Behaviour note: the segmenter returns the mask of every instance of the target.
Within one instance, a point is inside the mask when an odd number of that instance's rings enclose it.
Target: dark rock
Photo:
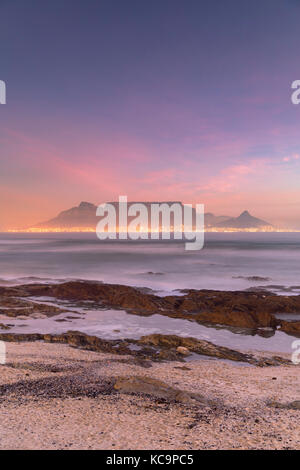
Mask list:
[[[281,320],[281,325],[279,329],[290,335],[300,337],[300,321],[287,321]]]
[[[122,355],[134,356],[137,360],[141,360],[145,367],[145,361],[184,361],[181,354],[175,350],[179,347],[184,347],[195,353],[212,357],[234,361],[245,362],[262,367],[267,366],[275,366],[283,364],[291,365],[291,362],[280,357],[264,358],[257,359],[251,355],[243,353],[205,341],[198,340],[194,338],[188,338],[171,335],[165,335],[155,334],[143,337],[139,340],[106,340],[75,331],[70,331],[66,333],[58,335],[33,333],[27,334],[0,333],[0,341],[15,342],[19,342],[44,341],[52,343],[59,343],[68,344],[73,347],[99,352]],[[130,348],[131,343],[142,347],[136,350]]]
[[[233,276],[233,279],[243,279],[245,280],[258,282],[265,281],[271,281],[271,278],[267,277],[257,276]]]
[[[203,404],[207,404],[207,402],[201,395],[179,390],[170,386],[164,382],[149,377],[133,376],[128,377],[118,377],[114,385],[114,389],[120,393],[144,395],[147,395],[160,400],[171,402],[178,402],[186,404],[195,404],[198,402],[202,402]]]
[[[232,360],[234,361],[256,363],[256,359],[252,356],[224,347],[215,345],[215,344],[202,340],[198,340],[190,337],[181,337],[174,335],[168,335],[155,334],[151,335],[145,336],[138,341],[139,344],[144,344],[151,345],[162,348],[167,351],[174,350],[174,354],[178,347],[182,347],[186,348],[190,351],[198,354],[213,357]]]
[[[13,287],[0,287],[0,305],[10,305],[13,309],[11,314],[15,316],[19,314],[28,314],[37,311],[50,315],[56,314],[65,311],[51,306],[42,304],[26,303],[25,298],[31,296],[46,296],[74,302],[88,301],[93,303],[93,309],[110,308],[123,309],[130,313],[138,315],[151,315],[157,313],[174,318],[182,318],[210,325],[222,325],[228,327],[238,327],[256,331],[260,328],[269,328],[274,330],[282,324],[282,320],[276,318],[274,314],[283,313],[300,313],[300,296],[278,296],[269,292],[250,292],[243,291],[229,292],[202,290],[184,290],[180,296],[174,295],[163,297],[156,296],[151,292],[128,286],[109,284],[103,284],[99,282],[72,281],[67,283],[49,285],[41,284],[35,284]],[[22,302],[17,306],[22,310],[18,312],[16,302]]]
[[[274,356],[270,358],[262,358],[256,359],[253,355],[244,353],[224,347],[216,345],[210,342],[189,337],[181,337],[174,335],[151,334],[151,335],[145,336],[138,340],[138,344],[146,344],[162,348],[161,353],[166,350],[166,355],[173,350],[175,352],[178,347],[184,347],[197,354],[223,359],[241,362],[245,362],[262,367],[269,366],[276,366],[284,364],[291,364],[291,362],[278,356]]]

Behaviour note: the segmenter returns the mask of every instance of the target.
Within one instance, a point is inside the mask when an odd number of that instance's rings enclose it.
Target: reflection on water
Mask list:
[[[43,333],[60,334],[71,330],[78,331],[105,339],[118,339],[122,338],[139,339],[141,336],[158,333],[169,335],[190,336],[197,339],[209,341],[219,345],[243,351],[256,349],[267,351],[290,352],[293,339],[284,333],[277,331],[270,338],[257,335],[253,336],[249,335],[234,333],[226,329],[207,327],[191,321],[171,318],[157,314],[147,317],[128,314],[119,310],[90,310],[76,309],[69,313],[65,313],[49,318],[24,318],[14,319],[1,316],[1,322],[15,325],[9,333]]]

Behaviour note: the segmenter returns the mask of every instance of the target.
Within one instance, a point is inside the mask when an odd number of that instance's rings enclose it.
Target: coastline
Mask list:
[[[7,364],[1,366],[0,384],[1,449],[181,449],[300,449],[300,440],[298,430],[300,409],[279,408],[299,399],[300,375],[296,369],[286,365],[264,368],[225,362],[217,359],[201,359],[184,364],[180,362],[153,363],[147,368],[132,362],[132,357],[93,352],[72,348],[67,345],[36,342],[29,343],[7,343]],[[188,394],[197,394],[201,397],[196,400],[175,400],[172,394],[162,398],[156,396],[156,382],[147,395],[134,388],[115,390],[114,385],[118,377],[139,377],[162,381],[171,388],[168,392],[176,390]]]
[[[65,333],[55,334],[27,333],[20,328],[21,332],[14,332],[13,323],[19,319],[24,324],[31,321],[45,322],[49,320],[66,328],[62,315],[69,319],[76,314],[76,306],[82,306],[81,317],[88,323],[89,308],[96,312],[98,320],[112,308],[135,319],[157,318],[157,312],[168,322],[177,318],[187,321],[192,325],[210,324],[211,330],[222,329],[235,331],[234,336],[259,336],[264,343],[283,326],[286,332],[280,332],[292,340],[297,337],[299,322],[278,319],[274,313],[280,311],[283,316],[297,312],[300,296],[283,296],[262,292],[186,290],[179,295],[161,297],[148,290],[128,286],[81,281],[73,281],[56,284],[34,284],[0,287],[1,324],[0,339],[6,345],[6,363],[0,366],[0,419],[2,424],[0,436],[0,449],[94,449],[117,450],[276,449],[300,449],[299,427],[300,407],[299,395],[300,381],[299,367],[291,363],[291,355],[282,351],[246,350],[222,346],[217,343],[191,337],[158,333],[141,336],[137,339],[121,337],[120,330],[115,330],[120,339],[106,339],[67,329]]]

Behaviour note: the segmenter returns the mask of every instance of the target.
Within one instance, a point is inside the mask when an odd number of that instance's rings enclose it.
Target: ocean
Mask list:
[[[199,251],[185,251],[183,243],[173,242],[100,242],[93,233],[86,234],[0,234],[0,285],[11,285],[38,282],[44,283],[80,279],[130,285],[152,289],[159,295],[166,295],[184,288],[225,290],[266,289],[281,295],[300,294],[300,233],[207,233],[204,249]],[[54,333],[62,333],[69,330],[77,330],[109,339],[126,338],[138,338],[143,335],[154,333],[174,334],[208,340],[220,345],[243,350],[255,349],[268,351],[289,352],[294,338],[278,331],[269,337],[252,336],[217,328],[209,328],[187,320],[173,319],[157,315],[146,318],[128,314],[126,312],[110,310],[98,312],[72,306],[72,320],[65,313],[53,318],[10,319],[11,333],[27,333],[31,332]],[[5,323],[4,311],[0,316],[1,322]],[[48,298],[36,301],[54,302]]]
[[[198,289],[241,290],[262,286],[280,294],[300,293],[300,233],[206,233],[204,249],[197,251],[185,251],[183,243],[171,241],[143,242],[118,241],[114,242],[100,242],[93,233],[77,234],[0,234],[0,284],[15,283],[62,281],[73,279],[95,280],[150,288],[162,295],[169,293],[176,289],[193,288]]]

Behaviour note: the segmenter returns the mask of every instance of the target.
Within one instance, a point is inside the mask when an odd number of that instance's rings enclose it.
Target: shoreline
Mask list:
[[[232,292],[187,289],[180,294],[162,298],[141,289],[119,285],[76,281],[58,284],[34,284],[0,288],[1,323],[6,318],[6,324],[0,324],[0,341],[6,341],[6,363],[0,366],[0,449],[92,449],[119,450],[276,449],[300,449],[299,425],[300,409],[300,381],[299,366],[292,365],[290,354],[248,350],[243,352],[193,337],[154,333],[135,339],[105,339],[76,331],[59,334],[17,333],[7,328],[7,318],[11,324],[18,318],[23,322],[32,319],[57,321],[57,317],[63,313],[68,315],[76,305],[99,312],[113,308],[144,320],[158,313],[168,320],[181,318],[204,326],[209,318],[212,328],[238,328],[243,334],[258,335],[265,341],[280,328],[292,329],[291,339],[297,337],[299,323],[275,318],[274,312],[279,310],[284,314],[296,312],[300,303],[300,296],[282,297],[271,294],[238,291]]]
[[[130,355],[139,360],[164,361],[184,360],[178,349],[184,347],[196,357],[207,356],[264,366],[277,365],[288,362],[282,353],[289,351],[293,354],[292,343],[300,334],[300,321],[297,320],[300,308],[300,296],[285,297],[264,293],[235,291],[183,290],[180,295],[161,297],[146,290],[123,285],[98,283],[90,281],[70,281],[57,284],[29,284],[10,287],[0,287],[0,340],[14,342],[42,341],[63,343],[93,351]],[[252,354],[247,354],[248,350],[264,351],[264,346],[267,351],[281,351],[278,356],[264,355],[258,359]],[[292,314],[296,321],[287,319]],[[276,313],[281,312],[281,318],[276,317]]]
[[[257,334],[263,335],[265,329],[270,329],[274,333],[278,330],[295,337],[300,337],[300,320],[286,320],[277,317],[278,314],[285,315],[293,313],[300,315],[300,295],[288,296],[280,296],[271,293],[255,291],[227,291],[186,289],[181,291],[179,295],[172,295],[161,297],[152,292],[146,290],[125,285],[103,283],[91,281],[69,281],[56,284],[33,284],[17,285],[12,287],[0,286],[0,308],[8,317],[29,316],[36,313],[42,313],[48,317],[72,310],[72,306],[101,310],[110,309],[123,310],[128,313],[145,317],[159,314],[166,317],[184,319],[206,325],[248,329]],[[57,302],[57,306],[37,302],[46,298]]]
[[[29,343],[7,343],[7,365],[1,365],[0,385],[1,449],[174,449],[300,449],[299,424],[300,410],[287,407],[299,399],[300,377],[298,370],[286,365],[264,368],[230,363],[211,358],[187,362],[151,362],[150,367],[133,362],[130,356],[75,349],[63,344]],[[123,381],[116,382],[121,376]]]

